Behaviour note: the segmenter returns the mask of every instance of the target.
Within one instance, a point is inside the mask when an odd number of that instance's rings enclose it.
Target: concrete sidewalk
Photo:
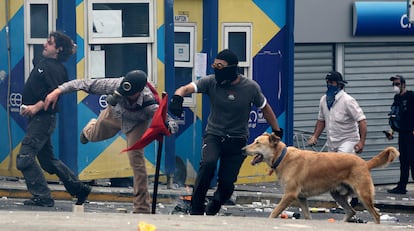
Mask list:
[[[253,202],[259,202],[264,200],[268,200],[272,203],[278,203],[283,195],[282,189],[277,182],[272,183],[248,184],[242,184],[236,185],[232,200],[236,204],[250,204]],[[414,184],[410,183],[407,188],[408,192],[404,195],[392,194],[387,193],[387,189],[394,187],[394,185],[379,185],[375,186],[376,193],[375,200],[376,207],[382,211],[393,212],[397,211],[413,213],[414,209]],[[92,191],[88,198],[89,201],[102,201],[125,202],[132,202],[132,188],[124,187],[115,187],[93,186]],[[4,177],[0,179],[0,197],[21,198],[30,198],[31,196],[27,189],[23,180],[9,180]],[[157,202],[164,203],[175,203],[183,197],[191,195],[191,188],[187,187],[181,187],[174,189],[167,189],[166,185],[158,185]],[[318,207],[331,208],[336,207],[336,203],[328,193],[319,196],[308,198],[310,207]],[[64,186],[60,184],[49,184],[52,191],[52,197],[57,200],[71,200],[72,198],[65,190]],[[153,185],[149,185],[149,190],[152,198]],[[208,196],[212,195],[213,191],[209,189]]]
[[[154,214],[146,215],[142,214],[93,212],[31,211],[0,211],[0,230],[12,230],[16,231],[25,230],[74,230],[78,231],[89,230],[129,230],[150,231],[151,229],[138,229],[139,224],[156,227],[156,231],[171,230],[189,231],[200,230],[236,230],[240,231],[255,230],[345,230],[366,230],[364,231],[399,229],[414,229],[411,225],[403,226],[396,223],[383,223],[379,225],[374,224],[371,219],[367,224],[348,223],[338,220],[270,219],[263,217],[237,216],[201,216]],[[272,203],[278,203],[283,194],[279,184],[273,183],[237,185],[232,199],[237,204],[247,204],[268,200]],[[391,188],[395,185],[384,185],[376,186],[375,204],[381,211],[414,213],[414,184],[409,184],[407,195],[396,195],[387,193],[386,190]],[[91,202],[98,201],[128,202],[132,204],[132,188],[93,186],[89,199]],[[28,198],[32,197],[27,191],[23,180],[12,181],[0,177],[0,197],[21,198]],[[177,203],[183,196],[191,195],[191,188],[182,187],[175,189],[167,189],[165,185],[159,185],[157,202],[164,203]],[[309,198],[309,207],[315,207],[334,208],[336,204],[328,193],[315,197]],[[72,200],[61,184],[50,184],[53,198],[57,200]],[[213,191],[209,190],[208,195],[212,195]],[[151,195],[153,186],[151,184],[150,189]]]

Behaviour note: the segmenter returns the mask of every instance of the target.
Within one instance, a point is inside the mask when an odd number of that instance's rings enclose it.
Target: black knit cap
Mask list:
[[[229,49],[225,49],[223,50],[217,54],[216,59],[225,60],[228,64],[229,65],[237,65],[238,63],[238,59],[236,55],[230,50]]]

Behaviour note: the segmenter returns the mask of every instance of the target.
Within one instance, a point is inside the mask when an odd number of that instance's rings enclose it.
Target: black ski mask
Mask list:
[[[229,49],[225,49],[218,53],[215,59],[218,59],[226,61],[228,65],[225,67],[221,67],[219,66],[214,68],[215,77],[217,82],[217,85],[221,87],[227,87],[236,79],[238,75],[237,71],[238,69],[237,65],[238,63],[238,59],[236,55],[230,50]]]
[[[222,87],[226,87],[230,86],[231,82],[233,82],[237,77],[237,66],[229,66],[221,69],[214,69],[215,76],[218,86]]]

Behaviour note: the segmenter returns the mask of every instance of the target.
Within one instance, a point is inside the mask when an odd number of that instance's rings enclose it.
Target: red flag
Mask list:
[[[148,82],[147,83],[147,87],[150,89],[154,96],[157,102],[160,103],[160,99],[158,93],[154,87],[153,85]]]
[[[147,129],[143,135],[140,140],[139,140],[132,146],[121,151],[123,152],[138,149],[144,148],[147,145],[156,139],[161,142],[163,138],[164,135],[168,135],[167,136],[171,135],[171,134],[165,124],[167,113],[167,105],[168,95],[165,93],[163,93],[162,99],[158,109],[157,110],[154,115],[151,123],[149,128]]]

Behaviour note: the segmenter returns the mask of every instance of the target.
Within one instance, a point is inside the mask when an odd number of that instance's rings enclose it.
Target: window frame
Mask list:
[[[229,34],[232,32],[242,32],[246,33],[246,42],[245,46],[246,54],[246,61],[240,61],[239,59],[239,65],[238,63],[239,68],[243,69],[244,75],[250,79],[252,79],[252,23],[223,23],[222,26],[222,39],[223,49],[229,48]]]
[[[194,69],[195,43],[195,24],[191,23],[175,23],[174,26],[174,33],[176,32],[180,32],[189,33],[190,35],[189,59],[189,61],[188,62],[184,61],[174,61],[174,66],[177,67],[193,67]]]
[[[155,21],[154,19],[155,15],[155,5],[154,1],[148,0],[120,0],[115,2],[112,0],[88,0],[85,11],[85,23],[86,27],[85,30],[87,38],[85,40],[85,57],[87,64],[85,68],[85,75],[87,79],[91,74],[92,69],[91,54],[91,47],[94,46],[116,44],[146,44],[147,54],[147,69],[148,81],[155,85],[157,84],[157,79],[154,75],[156,66],[156,55],[155,40],[156,42]],[[93,4],[102,4],[100,3],[115,4],[140,4],[138,3],[148,4],[149,30],[149,35],[146,37],[133,37],[111,38],[94,38],[92,29],[93,21]],[[103,76],[106,77],[118,77],[116,76]]]
[[[24,3],[24,29],[25,33],[24,37],[25,41],[25,48],[24,50],[26,55],[24,56],[25,78],[26,81],[31,71],[34,67],[32,61],[34,57],[34,45],[43,45],[46,41],[48,37],[42,38],[31,38],[31,13],[30,6],[37,4],[48,4],[48,28],[49,30],[47,36],[51,31],[56,31],[56,9],[54,0],[25,0]]]
[[[197,28],[195,23],[176,23],[178,22],[174,23],[174,33],[177,32],[185,32],[190,33],[190,47],[189,51],[190,59],[188,62],[178,61],[174,61],[174,67],[179,67],[192,68],[192,76],[191,80],[192,82],[196,81],[195,70],[195,49],[197,46],[197,41],[196,37],[197,33]],[[189,107],[194,106],[196,101],[195,94],[190,94],[192,95],[186,96],[184,98],[183,106]]]

